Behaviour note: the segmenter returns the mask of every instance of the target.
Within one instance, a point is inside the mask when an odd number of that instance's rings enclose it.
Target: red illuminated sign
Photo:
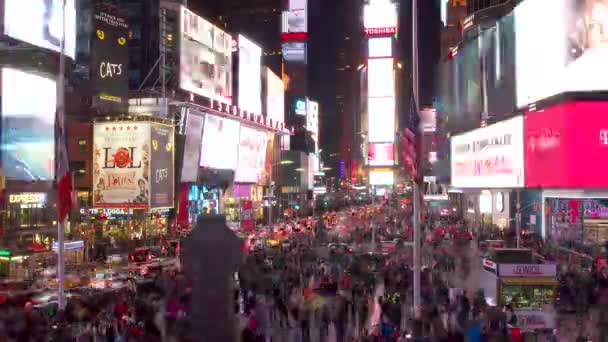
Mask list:
[[[365,28],[364,31],[367,36],[378,36],[395,34],[396,32],[396,27],[386,27],[382,28]]]
[[[608,102],[570,102],[550,107],[540,111],[527,113],[525,117],[525,182],[527,187],[581,188],[608,187],[608,178],[605,173],[608,168],[608,118],[605,114],[608,110]]]
[[[308,38],[308,33],[306,32],[285,32],[287,33],[282,33],[281,36],[282,41],[300,40],[304,40]]]

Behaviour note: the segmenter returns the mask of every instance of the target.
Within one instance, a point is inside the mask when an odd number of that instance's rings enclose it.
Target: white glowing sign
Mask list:
[[[370,171],[369,174],[369,184],[372,185],[393,185],[394,183],[394,172],[392,171]]]
[[[369,4],[364,6],[363,15],[364,28],[368,29],[371,28],[393,28],[397,27],[397,12],[395,4],[390,0],[371,0]]]
[[[368,39],[368,58],[388,57],[392,56],[392,37],[382,37],[380,38],[372,38]]]
[[[393,58],[383,58],[379,59],[368,59],[368,97],[378,97],[395,96],[395,80],[393,68]]]

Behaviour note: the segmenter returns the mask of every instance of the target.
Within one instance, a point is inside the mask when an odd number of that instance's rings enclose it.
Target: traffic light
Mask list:
[[[413,178],[417,177],[417,161],[416,142],[416,138],[413,132],[409,129],[405,128],[400,138],[400,160],[402,165],[408,170],[410,174]]]

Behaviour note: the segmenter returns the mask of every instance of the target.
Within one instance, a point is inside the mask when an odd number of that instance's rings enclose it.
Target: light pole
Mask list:
[[[268,223],[269,228],[272,234],[272,200],[275,198],[274,193],[273,171],[273,168],[278,165],[286,165],[295,163],[291,160],[284,160],[277,163],[271,164],[269,172],[269,185],[270,183],[269,192],[269,197],[268,195],[269,202]]]

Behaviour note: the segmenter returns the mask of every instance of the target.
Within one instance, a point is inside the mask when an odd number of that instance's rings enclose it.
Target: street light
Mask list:
[[[278,165],[287,165],[292,164],[295,162],[291,160],[283,160],[276,163],[272,164],[271,164],[269,172],[270,193],[269,200],[269,212],[268,216],[269,220],[268,225],[269,225],[269,229],[271,229],[271,234],[272,232],[272,201],[274,197],[274,186],[272,174],[273,168]]]

